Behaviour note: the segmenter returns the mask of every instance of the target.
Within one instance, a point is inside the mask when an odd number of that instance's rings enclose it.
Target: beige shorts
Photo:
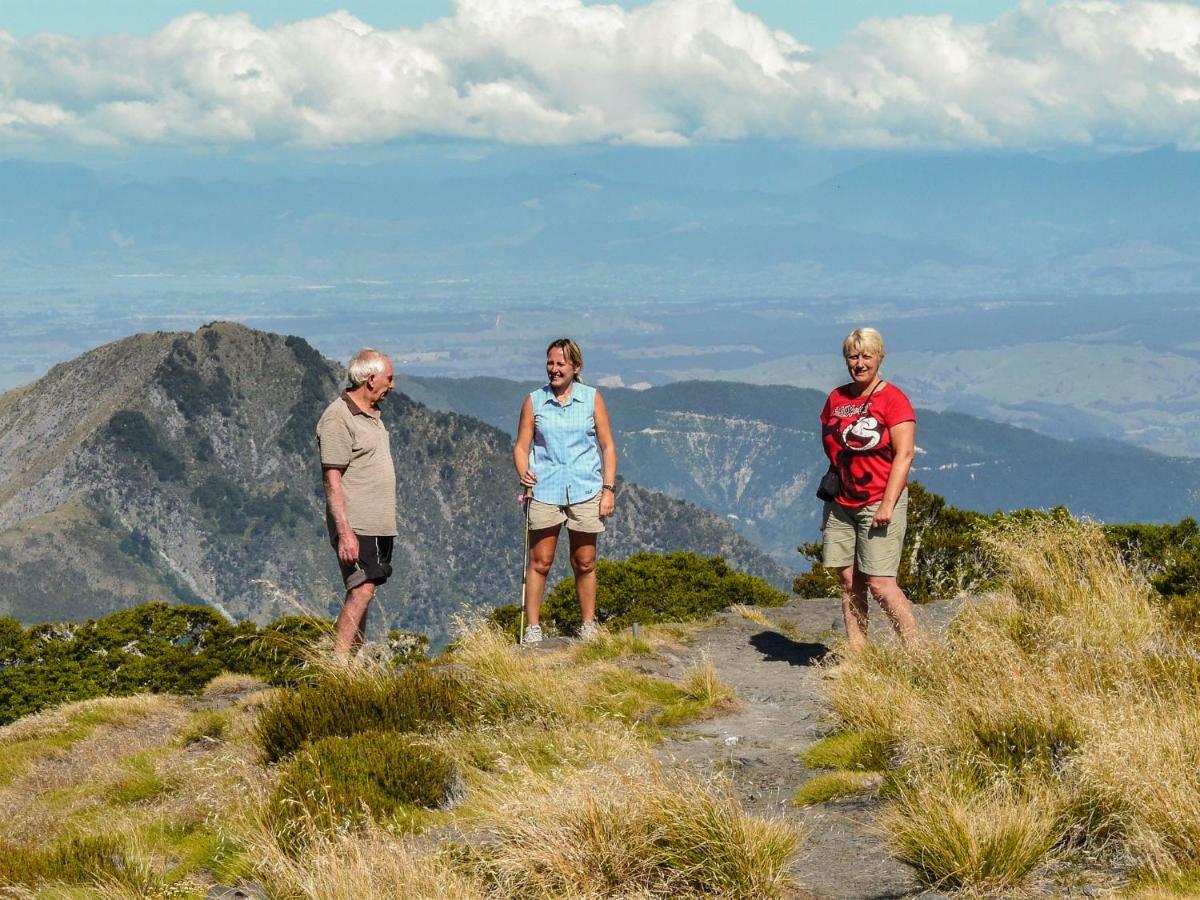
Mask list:
[[[565,522],[568,530],[587,533],[600,533],[605,531],[605,527],[600,517],[600,492],[591,498],[572,504],[562,506],[544,503],[535,499],[530,499],[529,516],[529,530],[538,530],[558,528]]]
[[[876,528],[870,527],[873,517],[879,506],[879,502],[856,508],[848,508],[836,503],[826,503],[823,519],[823,566],[830,568],[843,568],[854,565],[862,574],[895,578],[899,570],[906,527],[908,492],[906,487],[896,502],[891,522],[886,526]]]

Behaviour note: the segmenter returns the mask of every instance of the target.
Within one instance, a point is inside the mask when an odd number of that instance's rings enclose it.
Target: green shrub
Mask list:
[[[265,704],[255,725],[255,735],[266,759],[272,763],[296,753],[305,743],[333,736],[348,736],[374,730],[410,732],[440,725],[453,725],[469,720],[472,716],[467,685],[459,675],[427,666],[413,666],[394,673],[336,671],[295,689],[280,692]]]
[[[309,617],[284,617],[259,629],[252,621],[232,625],[209,607],[150,603],[82,623],[49,623],[24,629],[12,618],[0,618],[0,725],[56,704],[102,696],[123,696],[142,692],[199,693],[215,676],[225,671],[255,676],[275,685],[295,684],[310,674],[311,662],[331,630],[330,622]],[[429,642],[423,635],[397,634],[389,647],[396,666],[422,658]]]
[[[454,763],[441,752],[422,744],[414,736],[382,731],[368,731],[349,736],[326,737],[299,752],[286,767],[271,801],[268,814],[275,833],[285,847],[298,847],[311,832],[325,833],[374,821],[383,822],[412,807],[431,809],[444,806],[453,795],[460,780]]]
[[[601,560],[597,565],[597,612],[610,628],[619,629],[635,622],[643,624],[670,621],[685,621],[704,617],[734,604],[758,606],[778,606],[786,602],[786,595],[759,578],[738,572],[720,557],[705,558],[689,552],[674,552],[666,554],[639,553],[624,561]],[[558,631],[572,633],[579,629],[581,618],[572,577],[560,581],[544,600],[540,619]],[[505,606],[493,611],[492,621],[515,634],[520,606]]]

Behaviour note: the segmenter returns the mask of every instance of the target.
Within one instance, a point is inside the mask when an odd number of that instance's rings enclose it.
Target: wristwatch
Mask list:
[[[607,490],[615,494],[615,484],[602,484],[602,490]]]

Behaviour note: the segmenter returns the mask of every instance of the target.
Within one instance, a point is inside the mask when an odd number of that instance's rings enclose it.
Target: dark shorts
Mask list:
[[[379,585],[387,581],[393,570],[391,565],[394,543],[394,538],[390,536],[384,537],[358,535],[359,545],[359,558],[355,564],[348,566],[338,561],[346,589],[355,588],[369,581]]]

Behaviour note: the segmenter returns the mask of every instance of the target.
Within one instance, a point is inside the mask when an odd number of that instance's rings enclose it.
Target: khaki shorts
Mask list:
[[[876,528],[870,527],[873,517],[879,506],[879,502],[856,508],[849,508],[833,502],[826,503],[823,519],[823,566],[830,568],[843,568],[854,565],[862,574],[895,578],[898,573],[906,527],[908,492],[906,487],[896,502],[891,522],[886,526]]]
[[[562,506],[544,503],[535,499],[530,499],[529,516],[529,530],[538,530],[558,528],[565,522],[568,530],[587,533],[600,533],[605,531],[605,527],[600,517],[600,492],[591,498],[572,504]]]

